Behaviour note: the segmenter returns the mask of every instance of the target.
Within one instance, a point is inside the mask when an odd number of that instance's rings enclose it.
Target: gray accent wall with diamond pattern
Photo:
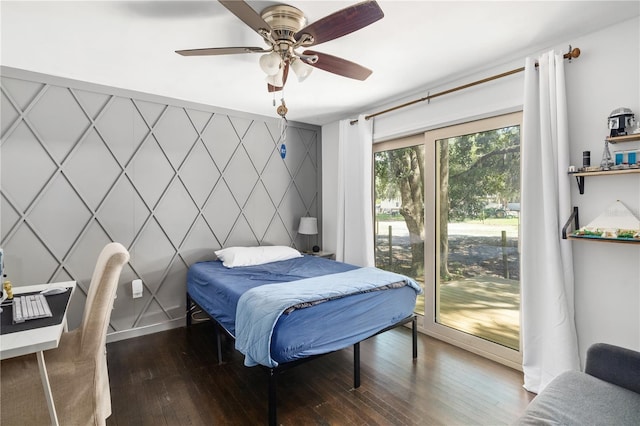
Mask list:
[[[4,249],[7,278],[17,285],[76,280],[79,285],[71,305],[69,320],[71,328],[78,325],[98,252],[110,241],[121,242],[132,255],[122,274],[109,330],[111,337],[144,334],[139,330],[169,328],[183,323],[187,268],[194,262],[213,259],[215,249],[236,245],[292,245],[304,249],[308,239],[296,233],[300,216],[320,216],[320,127],[289,122],[286,134],[286,158],[280,158],[280,120],[192,103],[4,67],[1,71],[0,219],[1,225],[0,246]],[[144,297],[132,300],[131,280],[141,278],[144,285]],[[265,96],[256,96],[256,102],[264,101]]]

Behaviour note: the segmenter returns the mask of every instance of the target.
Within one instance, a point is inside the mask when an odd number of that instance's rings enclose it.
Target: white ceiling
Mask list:
[[[264,76],[258,65],[259,54],[206,57],[183,57],[173,52],[180,49],[235,46],[264,46],[262,39],[216,1],[9,1],[0,2],[1,28],[1,64],[7,66],[181,99],[268,116],[276,116],[272,94],[267,93]],[[640,1],[401,1],[379,0],[386,17],[372,25],[344,37],[313,47],[319,51],[350,60],[372,69],[374,73],[364,82],[352,80],[316,69],[307,80],[299,84],[292,74],[284,91],[289,120],[318,124],[324,124],[362,112],[389,101],[500,64],[523,58],[527,55],[640,14]],[[358,1],[291,0],[286,2],[304,11],[310,23]],[[257,12],[277,2],[271,1],[247,1]]]

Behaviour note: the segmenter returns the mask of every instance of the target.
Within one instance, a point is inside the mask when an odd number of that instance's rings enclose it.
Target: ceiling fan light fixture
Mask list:
[[[268,75],[266,78],[267,83],[275,87],[283,87],[284,85],[284,69],[282,66],[275,75]]]
[[[281,60],[280,56],[277,52],[273,51],[272,52],[265,54],[260,57],[259,62],[261,68],[268,76],[272,76],[277,74],[281,69]]]
[[[303,82],[311,73],[313,71],[313,67],[307,64],[299,58],[294,58],[290,63],[292,69],[297,77],[299,82]]]

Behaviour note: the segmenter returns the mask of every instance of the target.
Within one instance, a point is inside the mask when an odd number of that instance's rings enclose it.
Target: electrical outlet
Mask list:
[[[132,281],[132,296],[134,299],[137,298],[141,298],[143,295],[143,289],[142,280],[138,279],[136,279]]]

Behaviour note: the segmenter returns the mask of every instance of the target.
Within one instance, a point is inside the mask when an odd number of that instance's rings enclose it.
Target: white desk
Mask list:
[[[5,359],[33,353],[36,353],[42,382],[44,389],[52,425],[58,426],[58,421],[47,372],[43,352],[46,350],[57,348],[62,334],[66,329],[66,314],[68,307],[68,302],[61,323],[55,325],[5,334],[0,336],[0,359]],[[71,297],[76,287],[76,281],[63,282],[17,287],[13,287],[14,297],[21,294],[40,291],[51,286],[59,286],[71,288]]]

